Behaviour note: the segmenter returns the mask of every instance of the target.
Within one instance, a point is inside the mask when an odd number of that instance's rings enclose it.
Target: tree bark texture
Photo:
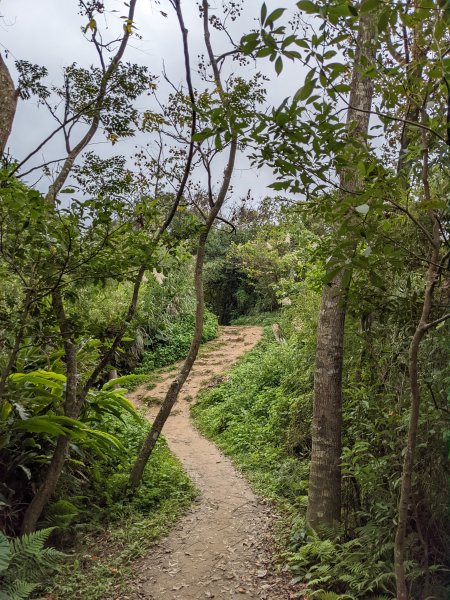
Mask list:
[[[345,299],[347,291],[343,285],[345,273],[342,269],[324,289],[318,321],[315,372],[314,379],[314,408],[313,412],[311,464],[309,484],[307,519],[312,527],[330,526],[340,521],[341,511],[341,472],[340,467],[342,420],[342,377],[344,332],[346,311]],[[373,80],[365,75],[366,69],[375,62],[376,46],[376,15],[370,13],[362,16],[360,21],[353,69],[347,123],[353,137],[358,137],[363,144],[368,132],[373,93]],[[340,186],[348,195],[359,190],[362,184],[354,173],[347,170],[340,175]]]
[[[13,121],[15,116],[17,101],[18,97],[10,74],[1,54],[0,52],[0,158],[3,156],[9,136],[11,132]]]

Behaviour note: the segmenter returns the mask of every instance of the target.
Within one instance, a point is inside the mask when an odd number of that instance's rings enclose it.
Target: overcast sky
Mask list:
[[[0,44],[3,51],[7,50],[9,54],[8,64],[14,77],[13,60],[25,60],[46,66],[49,72],[48,82],[59,85],[62,80],[62,69],[73,61],[84,67],[96,63],[95,49],[83,37],[79,28],[87,24],[78,14],[78,0],[0,0]],[[184,82],[184,69],[180,34],[173,10],[167,0],[162,0],[159,5],[153,0],[138,0],[135,22],[143,39],[132,39],[126,51],[125,60],[148,66],[151,72],[159,74],[164,61],[167,72],[175,83]],[[20,159],[36,146],[52,129],[52,124],[44,108],[37,108],[35,100],[20,103],[9,144],[12,155]],[[277,105],[288,95],[292,95],[301,84],[302,76],[299,64],[286,64],[282,76],[276,77],[272,64],[263,58],[258,64],[247,68],[244,75],[260,70],[270,77],[267,87],[269,103]],[[271,192],[265,187],[274,179],[269,169],[263,171],[252,169],[244,157],[240,157],[233,181],[235,196],[244,196],[250,188],[257,199]],[[183,0],[182,5],[189,36],[193,65],[198,52],[204,52],[201,22],[196,0]],[[260,12],[261,0],[245,0],[242,18],[232,28],[233,35],[237,40],[254,26]],[[136,144],[146,143],[144,139],[122,141],[113,147],[99,135],[91,148],[100,154],[109,155],[113,153],[131,156]],[[98,20],[101,28],[109,27],[107,34],[120,31],[121,23],[120,16],[127,13],[123,0],[105,0],[106,9],[116,9],[118,13]],[[39,158],[47,160],[64,156],[62,140],[47,147]],[[280,4],[287,7],[290,13],[295,9],[294,0],[267,0],[269,11]],[[224,48],[224,41],[213,29],[213,41],[217,53]],[[215,2],[210,2],[212,13]],[[161,11],[169,14],[166,19]]]

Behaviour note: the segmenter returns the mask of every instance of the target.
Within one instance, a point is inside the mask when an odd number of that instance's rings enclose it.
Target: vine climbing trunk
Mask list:
[[[330,526],[340,521],[341,507],[341,474],[340,467],[342,420],[342,382],[343,348],[346,308],[346,299],[350,278],[350,272],[341,270],[324,289],[318,321],[316,355],[314,381],[314,403],[312,433],[312,446],[308,501],[307,519],[312,527]],[[376,51],[376,14],[371,12],[361,16],[356,44],[348,112],[347,117],[347,124],[352,136],[357,138],[363,143],[367,138],[373,94],[373,80],[366,73],[369,67],[374,64]],[[340,174],[340,188],[350,195],[360,190],[363,184],[353,170],[347,169]]]

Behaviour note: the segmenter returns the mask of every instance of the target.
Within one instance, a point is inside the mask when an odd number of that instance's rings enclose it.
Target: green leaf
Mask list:
[[[280,56],[276,59],[275,64],[275,70],[278,76],[282,71],[283,69],[283,62],[281,57]]]
[[[259,41],[259,38],[257,34],[251,34],[243,37],[241,41],[241,49],[244,54],[250,54],[255,50],[258,45]]]
[[[216,150],[218,150],[218,151],[222,150],[223,146],[220,134],[221,133],[217,133],[215,137],[215,138],[214,142]]]
[[[309,0],[299,0],[301,1],[297,2],[297,7],[301,10],[309,14],[315,14],[320,12],[320,8],[314,3]]]
[[[298,90],[294,97],[294,101],[303,101],[307,99],[312,93],[315,88],[317,80],[317,78],[313,78],[315,79],[310,79],[306,82],[304,86]]]
[[[284,8],[277,8],[268,16],[265,22],[265,25],[271,25],[282,16],[286,9]]]
[[[260,21],[261,19],[261,24],[264,25],[266,20],[267,12],[267,7],[265,1],[262,5],[261,10]]]
[[[44,416],[37,416],[29,418],[14,424],[14,429],[22,429],[28,432],[46,434],[55,437],[69,434],[69,430],[59,423],[54,416],[42,415]]]
[[[354,6],[345,2],[337,5],[330,8],[329,11],[330,16],[338,17],[357,16],[358,13]]]
[[[275,51],[271,48],[267,47],[262,47],[264,48],[261,48],[257,51],[256,56],[261,58],[264,57],[271,56],[274,52]]]
[[[382,0],[364,0],[360,6],[358,11],[362,14],[363,14],[367,13],[377,8],[382,4]]]
[[[304,39],[296,39],[295,42],[296,45],[302,48],[309,49],[310,47],[309,42]]]
[[[7,401],[3,401],[3,403],[0,409],[0,420],[6,420],[11,412],[12,408],[12,405]]]
[[[193,141],[198,142],[202,142],[213,135],[214,135],[214,131],[209,128],[207,128],[201,132],[198,132],[193,135]]]
[[[386,32],[389,20],[389,19],[391,12],[389,8],[385,8],[382,12],[378,20],[378,22],[377,27],[380,32]]]

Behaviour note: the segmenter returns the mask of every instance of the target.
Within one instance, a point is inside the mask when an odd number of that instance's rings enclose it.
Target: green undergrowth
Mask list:
[[[149,428],[148,422],[125,416],[122,422],[110,424],[126,449],[114,455],[88,460],[85,475],[89,474],[89,483],[84,489],[84,497],[73,496],[71,491],[77,489],[76,482],[70,477],[65,478],[63,494],[65,509],[56,502],[48,510],[47,519],[60,528],[57,542],[70,556],[45,588],[56,599],[71,599],[88,598],[92,600],[111,597],[112,592],[125,591],[133,573],[133,561],[146,553],[155,541],[165,534],[190,505],[198,493],[177,459],[172,455],[163,439],[159,441],[145,470],[143,482],[134,495],[130,495],[127,486],[128,477],[134,459]],[[70,510],[74,513],[69,526],[67,516]]]
[[[146,351],[140,364],[135,370],[136,376],[149,374],[156,369],[167,366],[183,358],[187,355],[191,343],[194,330],[194,316],[189,314],[170,323],[166,327],[154,349]],[[218,333],[218,321],[216,316],[206,309],[205,314],[202,341],[204,343],[216,338]]]

